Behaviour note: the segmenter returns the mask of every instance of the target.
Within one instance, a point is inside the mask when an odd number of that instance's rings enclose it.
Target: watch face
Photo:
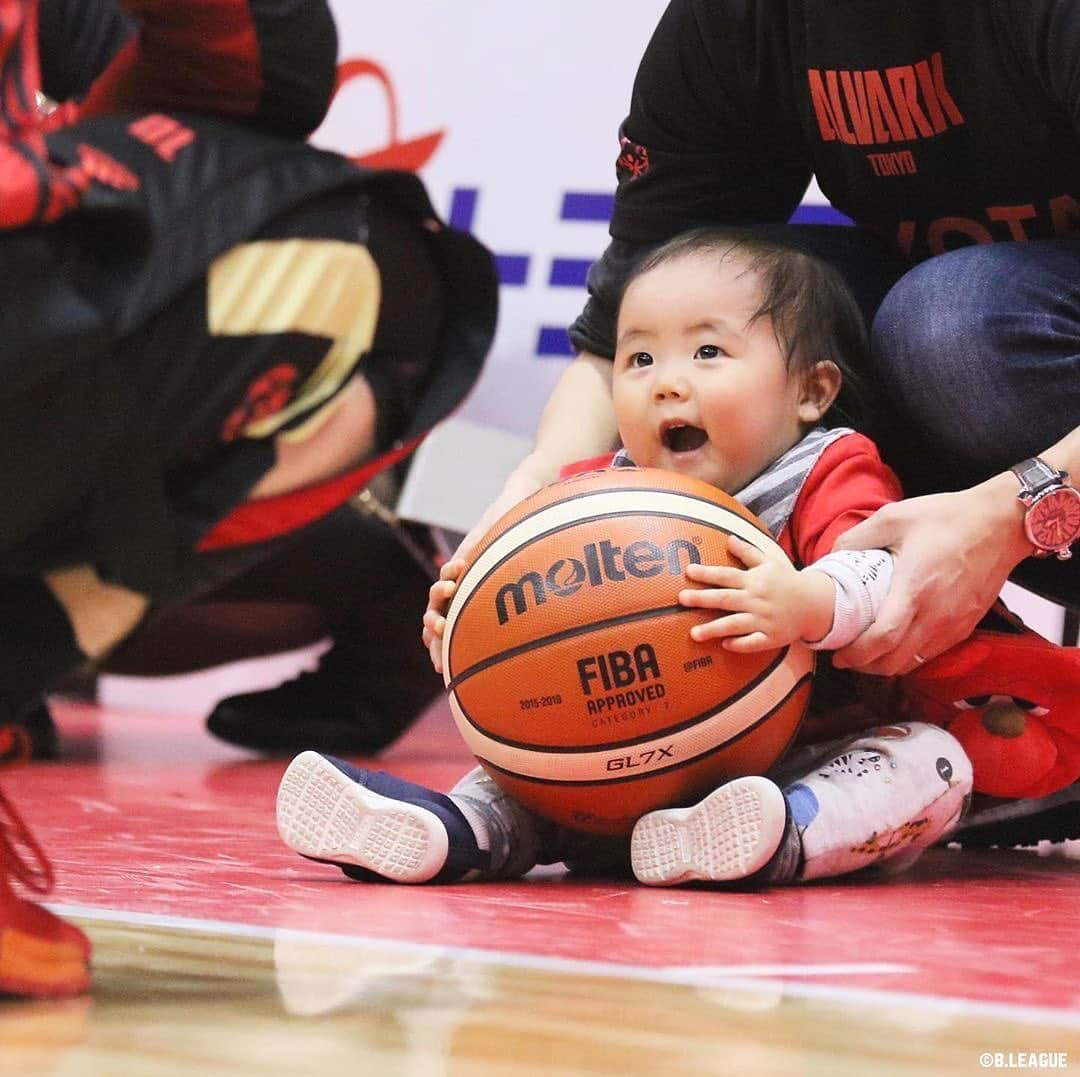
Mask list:
[[[1080,493],[1075,489],[1066,487],[1052,491],[1037,500],[1027,513],[1026,522],[1028,536],[1035,545],[1045,550],[1058,550],[1067,547],[1080,538]]]

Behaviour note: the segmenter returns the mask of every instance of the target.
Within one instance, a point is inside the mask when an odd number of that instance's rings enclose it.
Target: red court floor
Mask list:
[[[848,997],[867,1005],[902,995],[948,1009],[1006,1015],[1080,1027],[1080,965],[1076,916],[1080,903],[1080,860],[1064,846],[1039,852],[934,850],[907,876],[887,881],[853,881],[750,893],[649,889],[626,882],[578,881],[548,868],[519,883],[409,888],[348,882],[333,868],[305,861],[280,844],[274,825],[274,796],[285,761],[264,761],[211,739],[197,718],[114,712],[75,703],[56,704],[67,760],[3,774],[3,786],[53,858],[59,876],[52,907],[82,916],[220,927],[262,933],[278,928],[429,950],[480,952],[494,961],[610,971],[623,976],[699,984],[753,980],[781,982],[786,993]],[[383,764],[405,777],[446,789],[469,764],[447,712],[440,704],[384,758]]]

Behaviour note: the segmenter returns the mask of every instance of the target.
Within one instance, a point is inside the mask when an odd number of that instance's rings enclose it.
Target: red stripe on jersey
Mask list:
[[[423,439],[418,437],[394,450],[330,480],[279,496],[245,502],[212,528],[197,545],[198,552],[203,553],[261,542],[292,532],[327,515],[367,485],[377,473],[407,457]]]

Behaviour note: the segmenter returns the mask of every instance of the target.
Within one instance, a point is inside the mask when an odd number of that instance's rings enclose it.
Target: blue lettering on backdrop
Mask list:
[[[608,225],[613,210],[614,198],[613,193],[568,191],[564,194],[559,216],[561,221]],[[548,279],[548,287],[585,289],[591,259],[557,257],[552,259]],[[472,231],[480,194],[479,188],[460,187],[453,189],[448,217],[448,224],[462,231]],[[527,253],[496,253],[495,257],[500,284],[505,287],[526,287],[533,256]],[[565,358],[575,355],[564,326],[539,326],[535,355],[542,358],[548,357]],[[806,205],[799,207],[790,220],[795,223],[850,225],[851,220],[830,206]]]

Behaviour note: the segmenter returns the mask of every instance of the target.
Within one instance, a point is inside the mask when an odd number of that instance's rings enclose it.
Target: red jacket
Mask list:
[[[778,535],[773,536],[795,564],[802,567],[812,563],[831,551],[837,538],[886,504],[901,499],[903,495],[898,479],[882,460],[874,443],[862,434],[849,433],[828,445],[811,465],[791,514]],[[563,469],[563,476],[610,466],[614,459],[613,453],[572,464]]]

